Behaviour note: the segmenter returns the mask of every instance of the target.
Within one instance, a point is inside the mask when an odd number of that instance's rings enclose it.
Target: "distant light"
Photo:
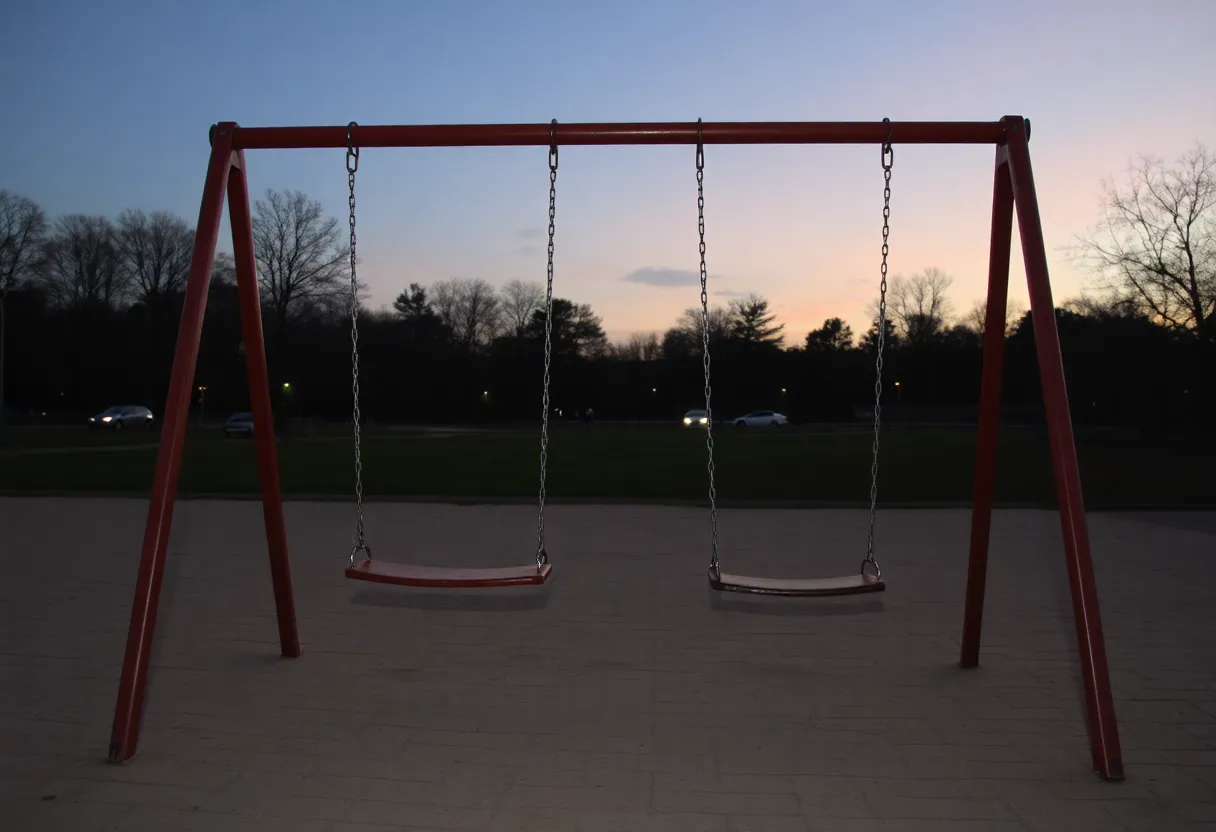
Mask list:
[[[657,392],[657,388],[652,387],[652,392]]]
[[[288,382],[284,382],[281,388],[285,391],[289,391],[292,385]]]
[[[897,387],[901,386],[901,384],[899,381],[895,381],[897,382],[894,382],[894,386]]]
[[[783,388],[782,386],[781,391],[783,394],[787,392],[787,390],[784,386]]]

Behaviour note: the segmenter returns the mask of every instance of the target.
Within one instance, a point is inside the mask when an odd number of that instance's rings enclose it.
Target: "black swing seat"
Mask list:
[[[874,575],[861,573],[839,577],[804,579],[786,579],[746,576],[717,572],[710,568],[709,581],[713,590],[745,593],[797,597],[816,597],[850,595],[884,591],[886,587],[884,582]]]
[[[534,563],[523,566],[499,568],[455,568],[401,564],[379,560],[366,559],[351,565],[344,571],[347,578],[375,583],[403,586],[439,588],[486,588],[544,584],[552,571],[552,564],[546,562],[539,566]]]

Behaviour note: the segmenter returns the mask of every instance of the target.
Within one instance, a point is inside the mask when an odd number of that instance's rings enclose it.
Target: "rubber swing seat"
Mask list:
[[[848,576],[806,579],[784,579],[759,577],[715,572],[711,569],[708,576],[710,585],[714,590],[720,591],[798,597],[814,597],[851,595],[885,591],[885,582],[873,575],[860,573]]]
[[[345,571],[346,578],[376,583],[403,586],[439,588],[487,588],[544,584],[553,570],[549,562],[539,566],[534,563],[523,566],[499,568],[455,568],[402,564],[379,560],[366,559],[349,566]]]

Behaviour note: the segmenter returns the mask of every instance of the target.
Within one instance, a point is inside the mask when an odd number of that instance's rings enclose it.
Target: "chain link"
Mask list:
[[[720,579],[718,526],[716,508],[715,468],[713,454],[714,446],[712,429],[713,421],[711,401],[711,367],[707,278],[704,207],[704,156],[702,120],[698,118],[698,140],[696,150],[696,167],[699,245],[702,318],[701,324],[703,353],[704,383],[704,393],[706,405],[706,438],[711,530],[711,551],[710,572],[715,581]]]
[[[545,318],[544,363],[542,405],[542,428],[540,458],[540,475],[536,562],[539,570],[548,560],[545,542],[545,509],[550,407],[550,384],[553,282],[554,278],[554,248],[556,205],[556,182],[558,167],[558,147],[556,139],[557,119],[551,121],[551,143],[549,153],[549,203],[547,279]]]
[[[352,384],[353,410],[352,414],[355,468],[355,488],[357,512],[357,522],[353,547],[350,554],[350,563],[354,565],[356,553],[364,552],[369,560],[373,556],[365,541],[361,449],[361,423],[358,342],[358,315],[359,311],[356,244],[356,210],[355,181],[359,158],[359,149],[353,141],[353,130],[358,124],[352,121],[348,126],[348,144],[346,157],[349,191],[349,212],[350,300],[352,359]]]
[[[876,516],[878,467],[879,463],[883,356],[886,337],[886,299],[888,270],[890,201],[891,191],[890,185],[894,156],[893,148],[890,141],[891,131],[889,118],[883,120],[888,126],[888,137],[881,147],[881,162],[884,173],[884,198],[882,231],[880,297],[877,336],[874,420],[873,455],[871,473],[869,527],[866,556],[861,565],[862,575],[866,574],[867,568],[873,568],[875,580],[881,579],[881,569],[874,555],[874,536]]]

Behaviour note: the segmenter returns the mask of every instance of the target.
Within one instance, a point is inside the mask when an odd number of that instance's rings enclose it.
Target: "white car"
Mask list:
[[[683,425],[687,427],[698,426],[708,426],[708,421],[707,412],[703,409],[695,409],[687,412],[683,417]]]
[[[733,424],[737,427],[774,427],[788,425],[788,420],[785,415],[771,410],[764,410],[749,413],[734,420]]]
[[[152,429],[154,421],[154,416],[148,408],[141,406],[113,406],[88,419],[88,426],[90,430],[107,429],[119,430],[126,428]]]

